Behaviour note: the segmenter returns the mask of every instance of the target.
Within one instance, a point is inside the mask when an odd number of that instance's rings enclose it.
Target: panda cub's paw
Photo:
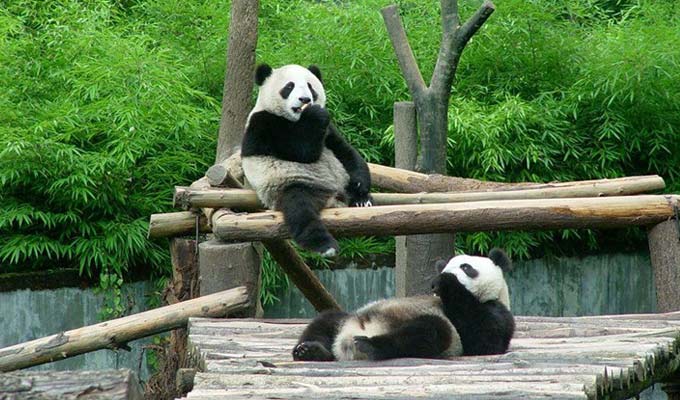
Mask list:
[[[330,115],[328,111],[324,108],[317,104],[315,104],[306,107],[302,112],[300,119],[301,122],[309,124],[313,124],[323,129],[327,128],[330,122]]]
[[[432,287],[433,291],[438,297],[443,298],[449,298],[453,296],[462,290],[467,290],[460,282],[454,274],[450,273],[441,273],[433,280]]]
[[[319,342],[315,341],[307,341],[298,344],[293,350],[292,354],[295,361],[333,361],[334,359],[333,355]]]

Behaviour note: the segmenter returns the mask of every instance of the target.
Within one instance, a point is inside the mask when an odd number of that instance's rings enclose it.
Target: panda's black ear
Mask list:
[[[310,65],[308,68],[308,70],[312,72],[319,80],[319,81],[323,82],[321,72],[317,65]]]
[[[272,69],[268,64],[264,63],[259,65],[256,69],[255,76],[255,83],[259,86],[261,86],[264,82],[272,73]]]
[[[492,248],[489,253],[489,257],[495,265],[499,266],[504,272],[508,272],[512,270],[512,263],[510,259],[506,253],[502,249],[498,248]]]
[[[442,259],[439,259],[435,261],[435,271],[439,274],[441,274],[448,262],[447,261]]]

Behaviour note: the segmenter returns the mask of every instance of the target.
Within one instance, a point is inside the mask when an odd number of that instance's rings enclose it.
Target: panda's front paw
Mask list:
[[[364,185],[360,182],[355,182],[353,181],[348,184],[346,190],[349,196],[349,205],[352,207],[369,207],[373,205],[373,198],[369,192],[369,188]]]
[[[326,109],[317,104],[315,104],[307,107],[303,110],[301,116],[300,121],[305,123],[317,125],[319,127],[324,129],[327,128],[330,122],[330,115]]]
[[[462,289],[465,290],[464,286],[460,282],[454,274],[446,272],[448,273],[441,273],[435,277],[432,283],[432,289],[434,293],[441,298],[449,298],[455,294],[458,291]]]

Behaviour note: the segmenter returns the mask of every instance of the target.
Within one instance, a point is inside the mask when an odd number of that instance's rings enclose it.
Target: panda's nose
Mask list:
[[[311,102],[311,98],[307,97],[299,97],[299,100],[304,104],[310,103]]]

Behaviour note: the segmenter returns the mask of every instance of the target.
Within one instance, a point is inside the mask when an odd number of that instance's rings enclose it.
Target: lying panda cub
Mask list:
[[[307,68],[297,65],[288,65],[275,69],[266,64],[257,66],[255,79],[259,89],[256,104],[248,118],[241,153],[244,174],[262,202],[267,208],[281,211],[293,239],[302,247],[329,257],[336,256],[339,245],[319,219],[321,208],[339,206],[369,206],[373,203],[370,194],[371,179],[367,164],[331,123],[328,111],[324,108],[326,98],[320,71],[315,65]]]
[[[321,313],[306,327],[292,353],[294,360],[307,361],[380,360],[404,357],[427,358],[439,358],[464,355],[481,355],[500,354],[507,351],[515,326],[513,316],[509,309],[509,292],[502,272],[511,270],[511,261],[501,249],[492,249],[487,257],[460,255],[438,265],[439,275],[433,280],[432,287],[436,296],[420,296],[383,300],[368,304],[352,314],[336,311]]]

